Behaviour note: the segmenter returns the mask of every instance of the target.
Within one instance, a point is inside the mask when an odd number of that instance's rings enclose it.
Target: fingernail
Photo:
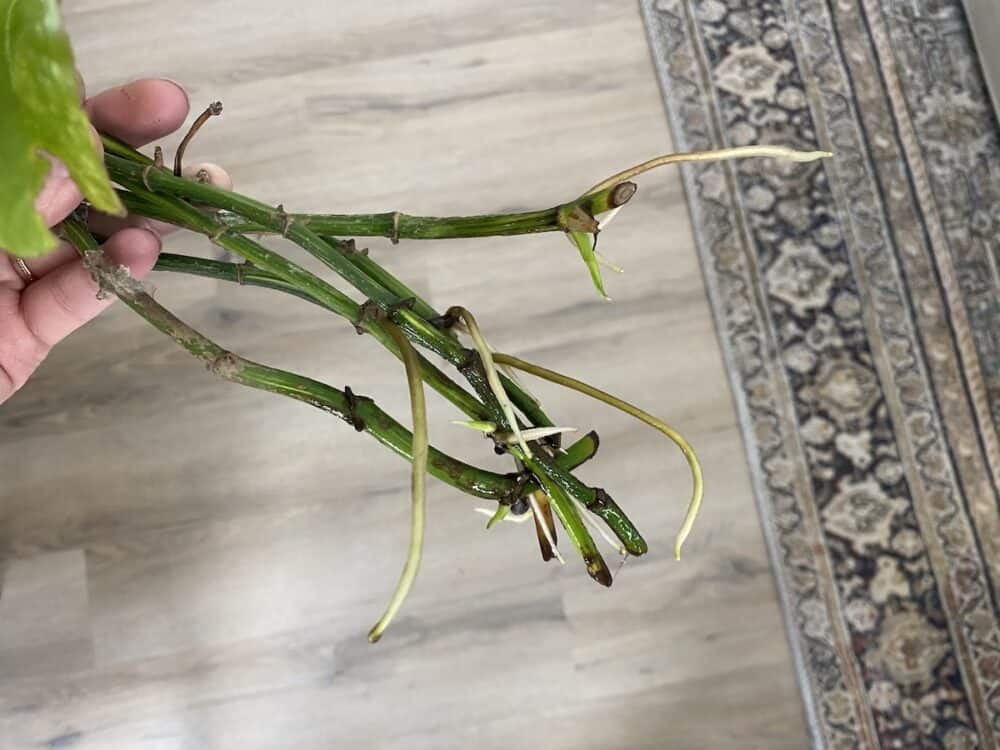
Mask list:
[[[185,88],[182,84],[175,80],[170,78],[165,77],[161,77],[160,81],[161,80],[165,81],[173,85],[181,91],[181,92],[190,106],[190,100],[187,92]]]

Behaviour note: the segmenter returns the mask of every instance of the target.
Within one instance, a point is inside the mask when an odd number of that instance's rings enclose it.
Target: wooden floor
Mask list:
[[[731,401],[703,289],[678,174],[665,172],[643,179],[639,195],[602,238],[603,250],[628,271],[608,281],[614,304],[598,299],[574,250],[559,236],[370,245],[372,252],[438,306],[460,303],[473,308],[494,346],[593,381],[671,419],[700,449],[709,482],[705,509],[679,564],[669,551],[690,488],[678,451],[617,414],[547,387],[537,389],[560,422],[601,430],[602,452],[581,474],[609,489],[652,539],[651,554],[629,562],[610,591],[592,584],[571,554],[565,568],[541,562],[529,527],[506,524],[487,533],[471,499],[432,481],[424,569],[401,617],[377,647],[364,639],[398,577],[408,533],[408,466],[339,421],[299,404],[218,382],[170,342],[119,307],[67,341],[0,413],[0,551],[7,562],[0,608],[0,748],[406,748],[803,748],[806,731]],[[196,109],[220,97],[226,113],[203,130],[190,156],[224,163],[242,191],[300,210],[398,210],[442,214],[543,207],[569,199],[609,173],[671,147],[636,3],[439,0],[417,3],[78,0],[64,5],[90,92],[138,75],[164,74],[187,85]],[[307,305],[263,292],[157,276],[157,298],[240,353],[354,387],[405,420],[408,410],[401,367],[372,340]],[[433,397],[433,442],[508,471],[482,442],[448,423],[457,414]],[[210,254],[205,240],[177,236],[170,247]]]

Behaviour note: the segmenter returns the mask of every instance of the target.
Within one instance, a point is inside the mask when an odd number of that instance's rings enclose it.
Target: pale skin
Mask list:
[[[33,279],[27,284],[7,253],[0,250],[0,404],[10,397],[30,378],[54,345],[105,310],[113,301],[97,299],[97,286],[79,260],[74,249],[64,242],[49,254],[25,261]],[[178,84],[162,79],[143,79],[84,98],[84,105],[94,127],[139,148],[180,128],[189,112],[188,96]],[[167,226],[141,217],[119,218],[97,215],[90,217],[91,229],[108,238],[103,248],[113,262],[128,267],[133,277],[142,279],[155,264]],[[83,198],[60,164],[54,164],[35,206],[48,226],[54,226],[72,212]]]

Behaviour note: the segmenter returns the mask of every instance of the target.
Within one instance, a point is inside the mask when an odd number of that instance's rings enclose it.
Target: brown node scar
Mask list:
[[[458,322],[459,318],[456,306],[448,309],[445,313],[429,320],[429,322],[439,328],[446,330],[450,329]]]
[[[356,395],[349,386],[345,386],[344,392],[347,403],[347,421],[353,426],[356,431],[361,432],[365,430],[366,426],[362,418],[356,412],[356,410],[359,400],[363,398]]]
[[[359,310],[358,321],[354,326],[357,333],[361,335],[366,332],[363,327],[363,323],[370,320],[377,320],[385,316],[385,312],[373,299],[369,299],[360,305]]]
[[[368,257],[369,250],[367,247],[358,249],[354,238],[342,241],[340,241],[341,251],[348,255],[357,254]]]
[[[276,210],[282,221],[282,236],[287,237],[288,232],[295,219],[285,211],[283,204],[279,204],[276,206]]]

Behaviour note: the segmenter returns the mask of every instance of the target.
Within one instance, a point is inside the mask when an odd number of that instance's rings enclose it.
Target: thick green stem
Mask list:
[[[409,287],[382,267],[368,256],[366,251],[360,251],[356,250],[352,241],[344,242],[328,237],[324,237],[330,244],[346,245],[345,253],[349,261],[393,294],[398,301],[412,300],[411,311],[420,317],[429,320],[436,318],[439,314],[431,306]]]
[[[392,311],[392,318],[407,334],[411,340],[433,351],[457,366],[464,362],[466,354],[454,339],[412,310],[392,308],[402,300],[349,259],[342,251],[301,225],[297,224],[283,211],[239,194],[175,177],[169,171],[107,153],[105,162],[113,179],[138,194],[139,198],[130,204],[139,213],[175,223],[206,234],[216,243],[312,294],[312,290],[299,282],[308,281],[308,286],[333,289],[325,282],[194,208],[176,196],[184,196],[197,202],[242,212],[257,221],[281,232],[329,266],[385,311]],[[505,385],[513,401],[529,420],[539,426],[552,426],[551,421],[528,394],[509,378],[505,378]],[[393,349],[391,338],[383,331],[379,334],[372,332],[382,343]],[[270,264],[275,257],[285,261],[279,267]],[[289,265],[296,269],[295,277],[286,276]],[[329,308],[338,312],[346,306],[342,303]],[[262,262],[254,258],[263,254],[272,256]],[[317,299],[325,304],[329,301],[321,295]],[[357,325],[359,321],[344,314]],[[370,330],[362,321],[361,327]]]
[[[293,287],[319,305],[347,319],[354,325],[370,333],[399,358],[398,348],[380,322],[362,314],[361,306],[320,278],[300,266],[254,241],[233,232],[179,198],[144,192],[141,182],[136,183],[121,175],[115,175],[115,179],[139,193],[142,205],[154,208],[158,218],[206,235],[216,244],[243,258],[281,282],[282,288]],[[431,363],[422,357],[423,374],[427,383],[469,416],[478,419],[485,418],[489,413],[484,406]]]
[[[223,348],[180,320],[152,298],[124,269],[110,267],[89,231],[79,221],[70,218],[61,225],[65,237],[82,252],[89,269],[97,275],[103,288],[116,294],[123,302],[157,329],[169,336],[194,356],[204,361],[212,373],[232,382],[293,398],[339,417],[360,431],[364,431],[405,459],[413,461],[413,434],[377,406],[370,398],[354,395],[309,378],[247,360]],[[430,473],[440,480],[474,496],[508,502],[521,491],[516,478],[477,468],[430,447],[427,465]]]
[[[177,179],[169,171],[153,168],[149,159],[120,141],[105,136],[106,163],[114,179],[128,164],[132,172],[126,176],[134,182],[138,178],[149,191],[165,191],[220,210],[219,217],[228,216],[226,224],[236,231],[280,233],[297,243],[332,268],[386,311],[403,299],[415,299],[413,310],[398,310],[394,318],[412,340],[431,349],[457,366],[464,356],[450,337],[425,321],[432,309],[408,288],[372,261],[342,254],[320,235],[384,235],[386,216],[391,228],[389,237],[399,239],[399,225],[405,215],[396,212],[363,216],[337,216],[335,221],[327,221],[324,215],[287,214],[282,207],[272,207],[250,198],[203,183]],[[635,184],[623,182],[546,211],[448,218],[405,217],[427,237],[484,236],[491,233],[510,234],[525,233],[530,222],[545,220],[529,231],[596,229],[595,215],[625,205],[635,193]],[[513,381],[505,377],[504,384],[513,402],[532,424],[551,427],[552,422],[529,394]],[[129,210],[162,220],[170,220],[155,208],[135,201]],[[374,231],[365,230],[367,221],[374,221]],[[508,231],[512,223],[525,231]],[[474,225],[478,234],[467,234]],[[346,266],[355,266],[358,273]]]
[[[279,207],[273,208],[253,199],[208,185],[178,178],[165,170],[108,154],[105,161],[112,179],[140,194],[144,200],[164,208],[172,204],[181,220],[175,222],[206,234],[215,242],[301,289],[337,311],[350,318],[353,301],[311,273],[221,224],[176,196],[182,196],[200,204],[231,211],[280,233],[323,261],[391,316],[411,340],[434,351],[459,368],[491,414],[475,413],[465,412],[477,419],[492,418],[504,432],[513,429],[493,394],[480,361],[470,361],[469,352],[431,323],[409,310],[394,308],[396,297],[348,260],[343,254]],[[547,457],[535,456],[528,465],[535,474],[543,474],[569,494],[589,508],[614,506],[604,517],[629,551],[636,555],[646,552],[645,543],[636,529],[605,492],[586,486]],[[528,418],[540,426],[549,426],[553,424],[528,394],[509,378],[504,378],[503,386]],[[379,325],[372,326],[359,314],[357,322],[375,335],[384,344],[392,350],[391,338]],[[609,194],[633,195],[634,185],[623,183],[628,189],[613,188]],[[455,403],[453,389],[448,388],[442,393]],[[572,211],[569,221],[577,221],[581,211]]]
[[[610,586],[613,580],[610,570],[599,551],[576,506],[565,492],[543,474],[538,476],[551,504],[571,541],[581,554],[589,575],[604,586]]]
[[[565,455],[560,455],[551,461],[560,471],[554,474],[553,481],[605,521],[631,554],[642,555],[647,551],[647,544],[624,512],[604,490],[587,487],[569,472],[576,466],[575,457],[567,460],[574,450],[582,450],[578,446],[593,437],[593,452],[597,449],[596,433],[592,433],[570,448]],[[231,281],[238,281],[241,265],[186,257],[166,255],[162,257],[163,269],[196,274]],[[253,283],[280,291],[286,291],[283,282],[258,269],[254,269],[254,279],[245,283]],[[547,458],[537,454],[530,461],[530,468],[538,472],[544,472]],[[472,381],[488,389],[488,382],[484,374],[480,377],[473,377]],[[469,370],[476,370],[483,366],[477,357]]]
[[[635,191],[622,190],[619,185],[613,185],[602,191],[563,205],[547,209],[515,213],[444,217],[414,216],[398,212],[386,212],[371,214],[292,214],[291,218],[320,235],[364,237],[382,237],[396,241],[404,239],[422,240],[521,235],[565,230],[564,215],[567,209],[578,206],[591,217],[623,205]],[[232,217],[224,220],[238,231],[250,233],[276,231],[265,222],[245,221],[243,212],[235,211]]]
[[[289,294],[328,310],[329,308],[295,286],[279,278],[248,263],[233,263],[162,252],[158,258],[154,270],[159,271],[183,273],[236,283],[241,285],[261,287]]]
[[[565,217],[577,207],[591,217],[624,205],[635,193],[635,185],[622,180],[573,201],[548,209],[523,212],[444,217],[414,216],[395,211],[367,214],[289,214],[291,221],[305,225],[316,234],[342,237],[383,237],[391,239],[440,239],[514,235],[566,230]],[[244,233],[269,233],[282,232],[267,221],[262,221],[244,210],[247,206],[238,200],[231,204],[218,200],[218,193],[201,192],[201,195],[185,194],[190,200],[233,213],[226,221],[234,230]],[[152,160],[115,138],[103,135],[105,154],[131,161],[144,166],[151,165]],[[271,209],[254,201],[260,208]]]
[[[321,307],[326,307],[314,298],[270,273],[247,263],[235,263],[161,252],[154,270],[167,272],[182,273],[251,286],[255,286],[291,294]],[[563,452],[555,457],[554,462],[562,469],[571,470],[593,457],[596,453],[599,445],[598,433],[592,431],[579,439]]]

